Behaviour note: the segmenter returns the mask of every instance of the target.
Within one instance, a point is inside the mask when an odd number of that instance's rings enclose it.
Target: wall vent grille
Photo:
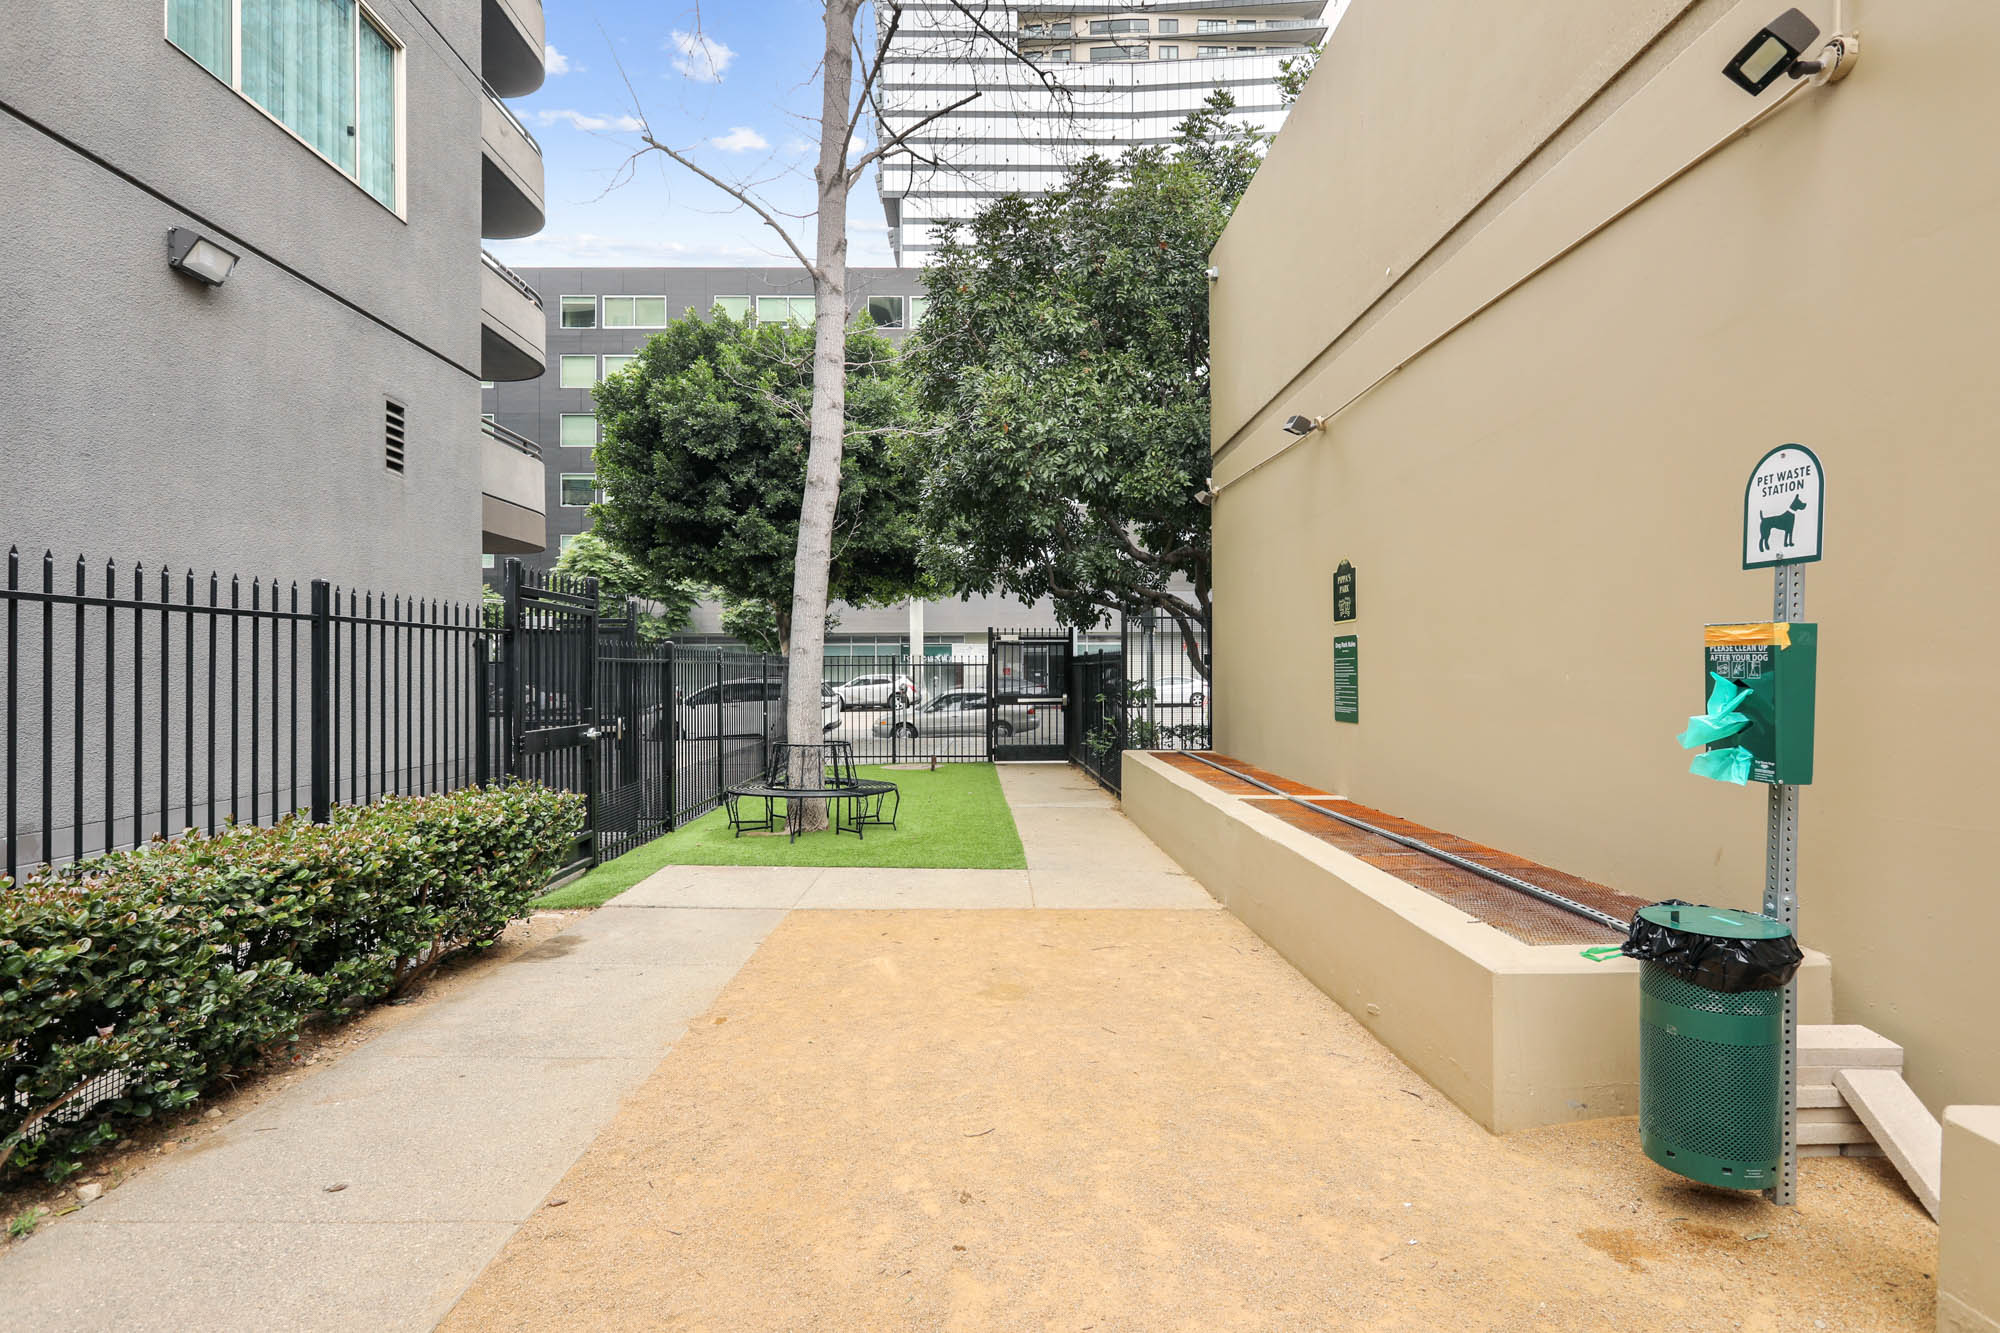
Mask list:
[[[405,470],[406,412],[404,405],[392,400],[385,400],[385,459],[388,470],[400,474]]]

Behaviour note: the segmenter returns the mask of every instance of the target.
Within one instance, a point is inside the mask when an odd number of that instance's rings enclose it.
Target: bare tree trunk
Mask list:
[[[834,519],[838,500],[845,428],[847,207],[850,179],[847,156],[852,95],[854,25],[861,0],[826,0],[823,11],[826,39],[822,81],[823,101],[818,165],[815,264],[815,341],[808,464],[797,539],[788,664],[787,738],[793,745],[812,745],[822,741],[820,693]],[[807,828],[826,827],[824,805],[807,812]]]

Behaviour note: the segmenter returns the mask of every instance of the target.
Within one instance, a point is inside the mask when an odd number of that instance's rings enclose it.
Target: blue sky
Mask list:
[[[637,147],[634,98],[657,139],[689,153],[723,179],[762,181],[762,194],[777,207],[805,213],[812,207],[822,7],[814,0],[546,0],[549,75],[539,92],[509,103],[544,147],[548,225],[536,237],[487,244],[505,262],[516,265],[758,265],[794,262],[767,226],[711,185],[656,152],[630,163]],[[872,171],[855,188],[850,209],[850,263],[892,263]],[[810,248],[811,219],[796,221],[792,233]]]

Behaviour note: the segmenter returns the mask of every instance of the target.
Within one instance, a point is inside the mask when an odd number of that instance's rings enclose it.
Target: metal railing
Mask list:
[[[482,706],[490,630],[475,605],[338,588],[329,583],[181,573],[43,557],[24,571],[19,550],[11,550],[0,592],[0,724],[4,729],[5,874],[45,863],[62,864],[192,829],[215,830],[229,823],[267,824],[301,809],[322,818],[333,803],[365,804],[385,794],[442,793],[494,777]]]
[[[543,456],[537,443],[508,428],[500,425],[494,420],[482,418],[482,426],[484,433],[501,443],[532,458],[539,459]]]
[[[509,285],[532,301],[538,309],[543,308],[544,304],[539,294],[520,277],[488,251],[482,248],[480,253],[483,265],[504,279]]]
[[[544,156],[543,151],[539,143],[506,103],[491,87],[482,80],[482,85],[489,99],[539,156]]]

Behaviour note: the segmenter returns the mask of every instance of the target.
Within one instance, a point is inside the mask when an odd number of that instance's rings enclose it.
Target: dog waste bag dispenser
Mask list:
[[[1707,745],[1710,756],[1739,749],[1748,753],[1747,771],[1742,776],[1757,782],[1802,785],[1812,782],[1817,646],[1817,625],[1810,623],[1709,624],[1705,630],[1704,686],[1720,678],[1750,691],[1732,706],[1748,723],[1733,734]]]
[[[1640,1136],[1644,1153],[1661,1166],[1702,1183],[1737,1189],[1763,1189],[1773,1184],[1781,1155],[1783,991],[1803,957],[1787,925],[1757,913],[1668,901],[1639,909],[1622,952],[1641,961]]]

